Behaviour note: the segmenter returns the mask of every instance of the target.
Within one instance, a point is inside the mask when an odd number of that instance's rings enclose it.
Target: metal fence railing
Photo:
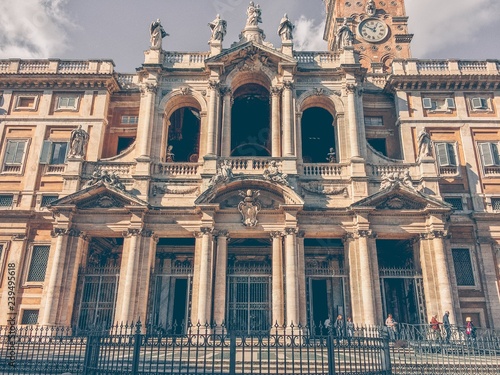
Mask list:
[[[386,327],[357,327],[353,330],[337,331],[323,327],[281,326],[275,325],[268,330],[250,333],[227,330],[225,326],[202,324],[185,326],[159,327],[144,326],[140,322],[129,325],[125,324],[114,326],[108,329],[74,332],[70,328],[25,326],[0,327],[0,374],[142,374],[337,374],[341,375],[438,374],[500,374],[500,338],[491,334],[463,340],[459,336],[449,341],[427,337],[423,327],[401,325],[399,331],[393,334]]]

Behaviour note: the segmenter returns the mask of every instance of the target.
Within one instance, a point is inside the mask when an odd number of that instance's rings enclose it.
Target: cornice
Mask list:
[[[110,92],[120,91],[120,88],[118,83],[113,75],[102,75],[90,77],[88,76],[81,77],[81,76],[55,75],[42,75],[36,76],[23,74],[9,75],[0,74],[0,89],[27,89],[32,90],[61,89],[65,90],[82,89],[105,89]]]

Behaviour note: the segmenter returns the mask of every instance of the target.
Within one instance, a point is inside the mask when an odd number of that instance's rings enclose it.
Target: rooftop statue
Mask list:
[[[212,32],[211,41],[218,41],[222,42],[226,34],[227,30],[227,23],[226,21],[221,19],[219,14],[217,14],[216,18],[211,22],[207,25],[211,28]]]
[[[280,35],[282,42],[289,41],[293,40],[293,31],[295,27],[289,19],[286,13],[283,18],[281,20],[278,30],[278,35]]]
[[[253,1],[251,1],[248,8],[247,9],[247,20],[246,25],[249,26],[258,26],[259,23],[262,23],[262,19],[261,15],[262,11],[261,10],[260,5],[256,4],[255,5]]]
[[[162,39],[167,36],[170,35],[165,32],[165,31],[161,23],[160,19],[156,19],[158,20],[152,22],[150,28],[150,39],[151,45],[150,49],[157,50],[161,50],[162,48]]]

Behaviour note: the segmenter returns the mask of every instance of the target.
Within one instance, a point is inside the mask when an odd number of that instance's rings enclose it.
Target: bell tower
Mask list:
[[[332,0],[325,0],[327,16],[324,38],[328,43],[329,51],[339,51],[341,34],[346,25],[351,29],[353,37],[352,45],[360,57],[360,63],[371,72],[389,71],[391,63],[395,58],[410,58],[410,43],[414,34],[409,34],[404,0],[385,0],[381,1],[367,0],[352,0],[348,1]]]

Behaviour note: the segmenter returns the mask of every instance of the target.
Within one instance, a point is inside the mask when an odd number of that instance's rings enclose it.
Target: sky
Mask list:
[[[0,58],[113,59],[116,65],[116,70],[123,73],[132,72],[141,65],[144,59],[143,51],[149,48],[149,24],[159,17],[165,29],[171,35],[163,40],[163,49],[171,51],[208,51],[207,43],[211,32],[207,24],[219,13],[228,23],[228,32],[224,41],[225,49],[238,39],[238,35],[245,24],[248,0],[0,0]],[[475,60],[500,59],[500,0],[406,0],[406,9],[409,20],[410,33],[415,34],[411,47],[413,57],[425,59],[440,59],[453,58]],[[323,39],[325,12],[323,0],[261,0],[255,2],[261,5],[263,22],[261,27],[267,35],[267,40],[278,47],[277,25],[286,12],[297,27],[294,33],[294,49],[299,50],[326,50],[326,43]]]

